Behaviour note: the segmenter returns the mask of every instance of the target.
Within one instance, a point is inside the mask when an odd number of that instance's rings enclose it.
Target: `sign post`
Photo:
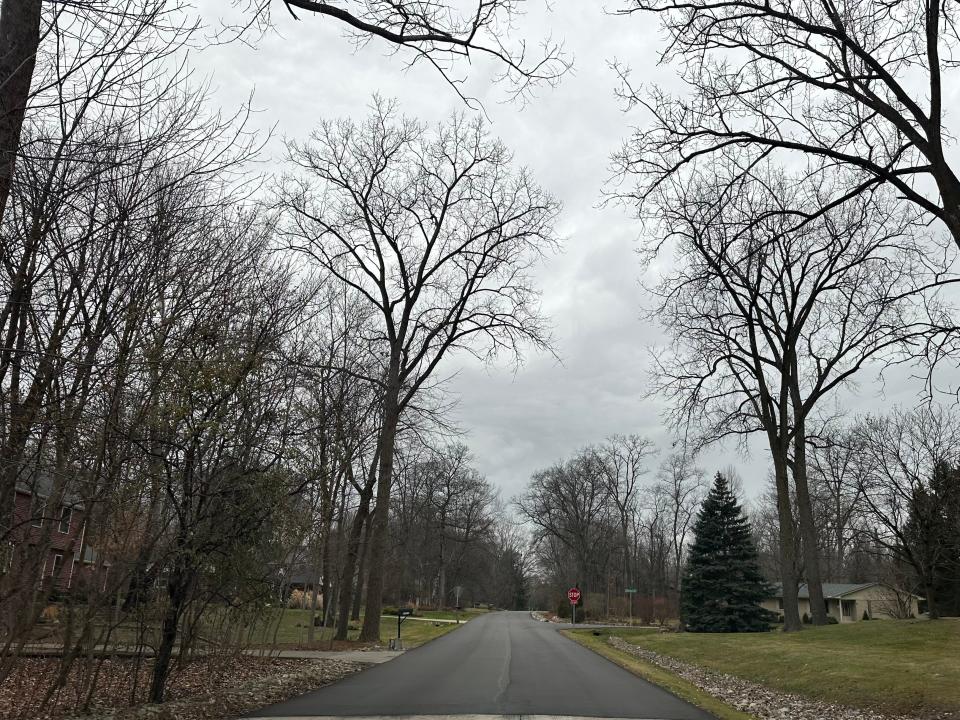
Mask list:
[[[576,606],[580,599],[581,595],[580,588],[574,587],[568,590],[567,595],[572,607],[572,623],[576,625]]]
[[[632,599],[633,595],[637,593],[637,588],[626,588],[625,591],[628,595],[629,605],[629,623],[631,627],[633,625],[632,616]]]

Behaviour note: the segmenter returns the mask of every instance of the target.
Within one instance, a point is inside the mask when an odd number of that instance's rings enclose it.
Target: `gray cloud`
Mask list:
[[[576,60],[575,70],[557,89],[544,89],[528,104],[502,103],[503,90],[488,83],[496,67],[478,59],[466,89],[482,99],[495,131],[515,151],[518,162],[528,166],[538,180],[564,202],[565,210],[560,229],[566,240],[564,253],[548,259],[539,272],[545,311],[553,318],[561,364],[546,356],[531,356],[515,375],[509,367],[482,367],[465,358],[452,357],[444,372],[455,375],[449,387],[461,397],[456,413],[483,471],[510,496],[522,489],[530,473],[612,433],[638,433],[654,437],[665,454],[670,450],[670,435],[661,424],[659,403],[643,399],[646,388],[647,347],[658,339],[658,327],[640,319],[645,298],[637,281],[641,270],[634,252],[641,228],[621,207],[598,208],[601,188],[609,176],[609,155],[643,116],[625,114],[614,93],[618,82],[608,63],[616,58],[634,67],[633,80],[670,86],[676,80],[670,68],[657,65],[658,31],[650,17],[614,18],[593,2],[554,3],[553,12],[536,3],[518,25],[516,35],[536,40],[549,34],[563,39]],[[335,22],[305,15],[299,23],[277,11],[277,29],[252,47],[237,43],[206,49],[193,58],[198,71],[212,76],[216,100],[228,109],[240,105],[253,90],[257,126],[279,130],[268,151],[278,158],[281,136],[302,139],[321,118],[365,115],[372,92],[401,99],[403,112],[428,120],[440,119],[464,106],[433,70],[422,64],[404,70],[404,55],[388,56],[389,48],[376,41],[355,52]],[[767,464],[758,442],[749,457],[739,457],[735,448],[719,448],[705,455],[701,463],[709,472],[732,463],[741,467],[746,491],[755,493],[765,481]],[[845,395],[841,403],[860,412],[877,407],[877,386],[868,380]],[[884,402],[912,402],[917,388],[906,371],[898,371]],[[211,21],[221,4],[206,0],[200,7]]]

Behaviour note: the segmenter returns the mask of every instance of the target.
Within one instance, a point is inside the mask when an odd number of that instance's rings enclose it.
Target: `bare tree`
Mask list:
[[[691,526],[704,495],[703,471],[694,465],[694,459],[687,453],[682,451],[670,455],[660,467],[655,488],[667,501],[668,522],[670,527],[670,542],[673,555],[673,589],[679,593],[686,542]]]
[[[630,586],[634,579],[636,559],[633,555],[633,544],[631,540],[632,518],[636,512],[642,489],[640,482],[644,475],[648,472],[647,461],[654,451],[652,440],[636,435],[613,435],[595,450],[600,458],[600,467],[606,476],[611,500],[616,507],[620,532],[621,572],[622,589]]]
[[[65,125],[69,126],[73,118],[123,95],[132,107],[136,87],[143,87],[146,79],[170,71],[161,65],[190,39],[197,26],[187,21],[181,0],[79,0],[75,2],[57,2],[53,0],[4,0],[0,9],[0,219],[4,213],[15,176],[14,171],[18,153],[28,153],[29,149],[21,146],[22,131],[33,115],[57,108],[63,109]]]
[[[927,243],[906,212],[884,192],[862,195],[841,206],[819,211],[830,204],[830,188],[812,184],[808,178],[793,179],[760,166],[747,168],[733,161],[702,168],[692,181],[662,186],[658,201],[662,242],[652,246],[652,257],[668,246],[679,251],[680,265],[654,291],[661,300],[653,314],[661,319],[673,338],[672,353],[656,358],[657,389],[676,402],[669,415],[680,428],[697,428],[701,444],[760,431],[766,436],[773,460],[780,518],[781,569],[784,585],[785,629],[798,630],[789,477],[792,473],[805,570],[815,622],[826,623],[819,571],[819,545],[808,488],[806,453],[809,419],[822,400],[867,367],[878,368],[900,357],[904,347],[923,338],[941,319],[936,299],[939,284],[952,281],[941,249]]]
[[[957,6],[944,2],[847,3],[744,0],[627,0],[622,14],[654,13],[659,17],[668,36],[662,62],[676,62],[688,93],[673,96],[656,88],[647,95],[626,87],[628,100],[646,108],[655,119],[651,129],[638,131],[619,159],[643,177],[641,194],[645,196],[667,177],[685,173],[703,155],[736,153],[745,165],[764,157],[778,157],[784,165],[809,165],[811,173],[832,182],[837,168],[847,168],[849,182],[834,189],[833,203],[884,185],[911,202],[925,215],[942,221],[956,243],[960,244],[960,181],[950,159],[944,91],[956,66]]]
[[[570,561],[563,564],[561,582],[578,585],[586,592],[597,592],[605,589],[604,570],[609,561],[609,553],[617,544],[615,534],[611,543],[611,530],[616,530],[618,522],[613,508],[611,489],[599,456],[593,449],[588,448],[566,461],[535,473],[530,481],[526,492],[515,501],[521,516],[534,526],[533,542],[535,546],[545,542],[558,542],[566,551]]]
[[[548,339],[529,272],[544,251],[554,248],[553,222],[559,209],[556,201],[537,187],[525,171],[512,171],[510,154],[503,145],[489,137],[481,121],[457,116],[433,129],[412,120],[399,118],[393,104],[377,99],[371,117],[360,126],[350,121],[324,122],[307,145],[290,145],[291,161],[302,173],[287,183],[281,199],[290,246],[359,294],[378,315],[378,336],[370,338],[383,361],[383,401],[378,448],[378,483],[370,546],[363,639],[378,640],[394,451],[400,416],[423,389],[447,354],[458,349],[488,360],[501,351],[519,358],[523,342],[547,348]]]
[[[960,426],[955,416],[941,408],[926,406],[912,411],[897,409],[888,416],[866,417],[854,425],[851,434],[859,468],[847,481],[856,483],[872,520],[874,540],[893,557],[912,567],[926,597],[930,617],[937,618],[940,608],[939,591],[944,584],[955,584],[960,565],[960,528],[956,527],[960,503],[960,484],[956,470],[959,465]]]
[[[863,513],[863,484],[858,476],[864,469],[858,461],[860,453],[857,440],[848,433],[827,432],[818,438],[811,438],[812,450],[808,456],[810,464],[811,494],[822,518],[822,536],[826,550],[826,576],[833,581],[845,581],[848,574],[847,560],[854,541],[861,530],[857,525]]]

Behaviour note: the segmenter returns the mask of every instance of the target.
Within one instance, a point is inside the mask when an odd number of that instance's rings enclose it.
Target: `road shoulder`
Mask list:
[[[562,634],[575,642],[622,667],[635,675],[666,690],[680,698],[712,714],[719,720],[755,720],[755,717],[734,708],[700,689],[695,685],[666,670],[613,647],[607,641],[607,635],[601,631],[589,630],[561,630]],[[601,632],[600,636],[593,633]]]

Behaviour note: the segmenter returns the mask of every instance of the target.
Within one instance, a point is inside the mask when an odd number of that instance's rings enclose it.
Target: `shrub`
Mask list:
[[[827,615],[827,623],[828,625],[832,625],[839,624],[839,623],[838,619],[831,615]]]
[[[291,609],[306,609],[310,607],[312,599],[311,593],[310,592],[298,589],[293,589],[290,594],[287,601],[287,607]]]
[[[811,620],[810,616],[805,612],[803,614],[801,619],[803,624],[810,624]]]
[[[871,618],[867,610],[864,610],[862,618],[862,620],[867,621],[871,619]]]

